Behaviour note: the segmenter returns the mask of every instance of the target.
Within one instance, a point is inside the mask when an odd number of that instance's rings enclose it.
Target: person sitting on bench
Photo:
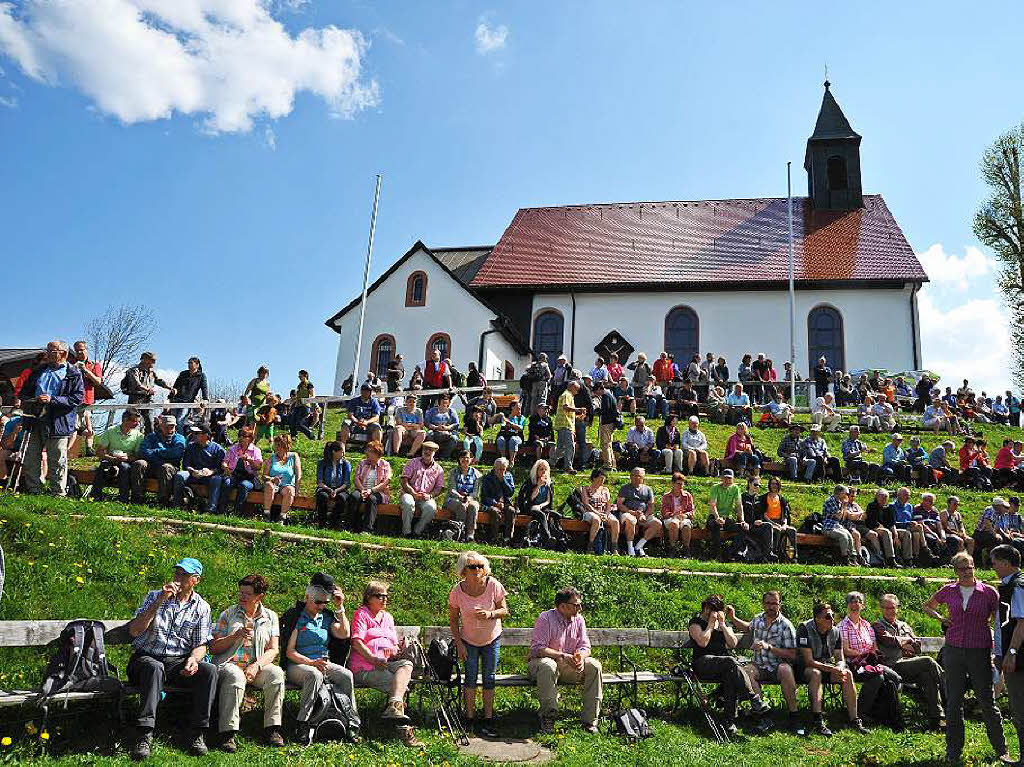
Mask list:
[[[645,547],[650,540],[660,537],[662,533],[662,523],[654,514],[654,492],[645,482],[646,471],[640,467],[634,467],[630,473],[630,481],[619,489],[616,500],[616,514],[624,533],[628,556],[646,557]],[[634,546],[634,540],[638,526],[643,530],[643,537]]]
[[[427,432],[424,425],[424,415],[422,411],[417,405],[417,397],[413,394],[407,394],[404,401],[404,407],[395,411],[395,424],[391,436],[391,455],[399,455],[404,444],[409,443],[408,457],[414,457],[420,449],[427,436]]]
[[[119,501],[126,504],[129,500],[129,472],[131,464],[137,457],[139,448],[143,439],[143,431],[139,428],[141,421],[141,414],[132,407],[122,412],[120,427],[105,430],[94,442],[99,461],[99,465],[94,473],[92,489],[90,496],[95,500],[101,500],[103,496],[103,489],[110,482],[116,480],[119,488]]]
[[[185,437],[176,431],[177,422],[174,416],[165,415],[159,418],[157,430],[145,436],[139,448],[139,459],[132,463],[129,473],[129,480],[131,491],[131,502],[141,504],[144,500],[145,479],[152,477],[156,478],[158,486],[157,499],[159,503],[165,505],[170,502],[173,477],[178,470],[186,447]]]
[[[206,486],[208,495],[205,504],[205,511],[212,514],[217,510],[224,480],[223,465],[226,454],[224,448],[212,440],[212,432],[206,425],[190,427],[191,440],[185,450],[182,462],[182,469],[175,474],[172,481],[172,506],[176,508],[181,506],[185,487],[189,485],[197,485]]]
[[[709,512],[706,525],[716,557],[722,558],[722,532],[744,534],[749,528],[749,524],[745,522],[740,489],[734,482],[734,472],[730,469],[724,469],[721,473],[720,482],[711,487],[709,499]]]
[[[708,445],[706,437],[699,428],[700,422],[698,416],[689,416],[687,429],[680,434],[680,446],[684,453],[686,473],[692,475],[696,473],[702,476],[707,475],[709,468]]]
[[[646,419],[642,415],[636,417],[634,427],[630,429],[627,435],[627,440],[623,445],[623,451],[627,461],[635,465],[641,464],[645,465],[650,461],[651,453],[655,446],[655,436],[652,430],[646,426]]]
[[[515,495],[515,486],[513,474],[510,470],[510,461],[506,458],[500,457],[494,462],[492,471],[484,476],[480,485],[480,500],[481,510],[491,515],[491,540],[493,544],[503,543],[508,546],[513,536],[516,507],[513,499]]]
[[[591,655],[591,645],[582,611],[582,597],[574,587],[564,587],[555,594],[554,608],[539,614],[532,633],[528,665],[529,678],[537,684],[537,693],[540,705],[540,724],[542,733],[553,733],[559,700],[557,685],[559,681],[575,684],[582,683],[583,708],[582,713],[582,729],[589,734],[597,734],[602,696],[602,663]]]
[[[141,705],[136,721],[137,734],[130,756],[137,761],[150,757],[158,704],[162,700],[165,683],[189,687],[191,699],[187,739],[189,753],[198,756],[206,755],[208,749],[203,735],[210,722],[210,715],[217,687],[218,671],[216,665],[204,661],[212,635],[210,606],[195,590],[203,575],[203,566],[196,558],[186,557],[175,565],[173,578],[160,589],[150,591],[128,625],[133,651],[127,667],[128,681],[140,689]]]
[[[447,392],[443,392],[438,397],[436,406],[429,409],[424,415],[425,425],[428,431],[427,438],[437,445],[437,460],[444,460],[449,458],[458,443],[459,419],[457,413],[451,406],[451,395]]]
[[[408,461],[401,475],[401,490],[400,502],[402,521],[402,534],[408,538],[413,532],[420,537],[434,518],[437,511],[437,497],[445,491],[443,467],[434,459],[438,449],[437,442],[427,441],[422,444],[422,456]],[[412,523],[417,512],[420,517],[414,529]]]
[[[368,441],[381,440],[382,431],[380,420],[383,410],[380,403],[372,394],[372,387],[367,383],[363,383],[360,388],[360,395],[349,400],[346,407],[349,415],[339,432],[338,437],[343,444],[347,444],[351,437],[358,436]]]

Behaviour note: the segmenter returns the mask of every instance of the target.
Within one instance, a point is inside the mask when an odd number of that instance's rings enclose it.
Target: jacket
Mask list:
[[[672,448],[681,448],[681,435],[680,431],[677,427],[671,437],[667,426],[661,425],[656,434],[655,441],[657,449],[662,450]]]
[[[753,517],[754,521],[758,520],[765,521],[771,521],[766,519],[767,505],[767,500],[768,494],[766,493],[759,496],[753,510],[754,515]],[[779,497],[782,513],[781,523],[787,525],[791,524],[791,511],[789,502],[785,497],[780,495]]]
[[[379,491],[383,499],[383,503],[388,503],[390,499],[390,483],[392,475],[391,465],[385,459],[381,458],[377,465],[378,473],[377,482],[374,484],[386,483],[384,488]],[[361,484],[365,482],[367,475],[373,468],[370,462],[365,458],[357,465],[353,480],[353,484],[357,478]]]
[[[179,467],[186,448],[186,442],[184,436],[175,432],[168,440],[161,432],[155,431],[144,438],[139,449],[139,457],[149,463],[170,464]]]
[[[198,371],[196,375],[192,375],[189,370],[184,370],[179,373],[172,386],[177,391],[169,400],[173,402],[188,403],[197,401],[197,395],[201,395],[201,399],[205,401],[209,399],[207,378],[204,372]]]
[[[492,470],[484,476],[480,484],[480,501],[483,508],[492,507],[503,500],[507,502],[511,501],[515,492],[514,479],[510,470],[505,473],[506,480],[502,481]]]
[[[317,464],[316,469],[316,481],[318,486],[323,485],[331,488],[346,487],[351,483],[351,463],[346,459],[341,460],[341,471],[339,476],[336,470],[337,463],[320,459]]]
[[[84,393],[84,383],[81,371],[77,366],[66,364],[66,374],[58,393],[53,396],[43,412],[41,422],[47,433],[47,437],[56,438],[68,437],[75,431],[77,424],[76,408],[82,404]],[[37,383],[46,366],[42,365],[32,370],[18,394],[21,399],[34,399]]]

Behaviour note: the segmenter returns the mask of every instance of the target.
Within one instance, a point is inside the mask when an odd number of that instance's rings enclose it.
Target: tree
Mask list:
[[[997,282],[1010,315],[1009,331],[1014,359],[1013,377],[1018,386],[1024,386],[1024,204],[1024,186],[1021,171],[1021,161],[1024,156],[1024,122],[1018,127],[1002,135],[985,151],[980,164],[982,177],[993,192],[974,216],[974,234],[986,245],[991,248],[1002,265]]]
[[[118,390],[114,378],[122,376],[126,368],[136,363],[143,347],[157,329],[149,311],[141,305],[123,304],[119,306],[109,306],[103,314],[89,319],[84,326],[84,336],[92,352],[93,358],[101,363],[104,383],[113,390]]]

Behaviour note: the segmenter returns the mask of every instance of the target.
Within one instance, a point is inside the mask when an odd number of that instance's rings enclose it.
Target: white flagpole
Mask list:
[[[359,322],[352,379],[353,383],[352,389],[353,393],[357,392],[360,385],[359,376],[360,372],[360,356],[364,327],[368,279],[375,233],[375,226],[382,180],[382,176],[378,173],[376,183],[376,188],[371,217],[367,252],[364,270],[364,275],[360,307]]]
[[[795,326],[795,303],[794,270],[793,225],[793,213],[791,179],[791,162],[787,162],[787,193],[788,215],[788,245],[789,267],[789,295],[790,317],[790,362],[791,366],[790,399],[791,407],[795,408],[796,376],[797,372],[796,359]]]

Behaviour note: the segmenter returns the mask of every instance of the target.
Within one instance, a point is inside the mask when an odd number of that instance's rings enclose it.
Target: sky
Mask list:
[[[178,370],[195,354],[211,377],[244,383],[263,362],[280,389],[304,366],[326,392],[332,385],[338,338],[323,322],[359,292],[376,173],[384,174],[371,277],[381,273],[419,238],[429,246],[495,244],[519,207],[598,202],[785,196],[785,162],[794,162],[794,193],[803,193],[802,155],[821,101],[826,66],[834,94],[862,141],[863,190],[882,194],[932,280],[919,295],[924,365],[951,381],[967,375],[977,387],[1002,391],[1011,380],[1004,310],[993,282],[993,257],[972,235],[972,216],[988,193],[977,171],[982,152],[996,137],[1024,120],[1024,71],[1019,61],[1020,0],[994,1],[981,14],[949,1],[822,5],[811,15],[805,3],[585,2],[350,2],[346,0],[0,0],[0,238],[7,281],[0,346],[30,346],[80,335],[85,321],[114,303],[142,303],[159,326],[150,344],[164,370]]]

